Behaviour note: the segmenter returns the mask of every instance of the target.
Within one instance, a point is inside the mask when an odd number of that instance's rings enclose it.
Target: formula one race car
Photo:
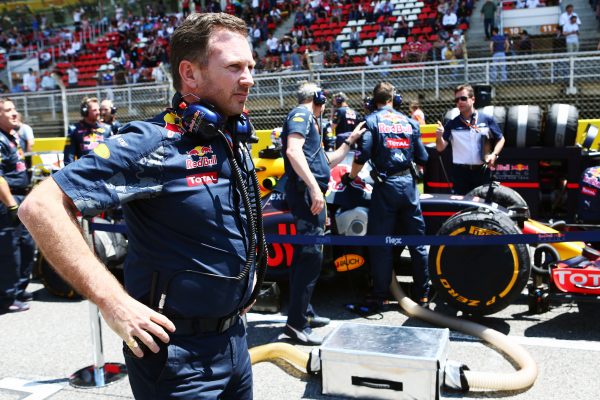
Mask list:
[[[526,244],[459,246],[436,245],[429,248],[429,265],[431,281],[438,294],[453,307],[466,313],[483,315],[497,312],[509,305],[518,296],[528,283],[532,266],[532,259],[541,259],[540,263],[561,260],[582,255],[586,245],[582,242],[544,244],[539,251]],[[468,195],[428,194],[421,195],[421,204],[426,224],[427,235],[499,235],[529,233],[557,233],[557,230],[528,218],[528,210],[525,201],[514,190],[495,184],[479,187]],[[341,183],[341,176],[350,169],[351,157],[333,169],[326,198],[328,211],[327,234],[332,235],[361,236],[366,234],[371,187],[367,168],[363,168],[359,177],[347,187]],[[263,199],[265,233],[276,235],[295,235],[294,222],[286,203],[284,189],[285,175],[265,177],[263,169],[263,189],[266,193]],[[326,278],[343,274],[357,274],[364,278],[365,266],[377,261],[369,259],[367,246],[324,246],[324,263],[322,276]],[[266,279],[273,280],[282,280],[287,278],[294,251],[291,243],[269,243],[269,266]],[[401,258],[398,251],[396,270],[401,273],[409,270],[401,266]]]

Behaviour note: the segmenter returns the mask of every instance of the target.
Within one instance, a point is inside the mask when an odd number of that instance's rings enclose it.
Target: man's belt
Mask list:
[[[237,323],[240,318],[238,314],[231,315],[233,316],[218,318],[169,318],[174,324],[176,328],[175,334],[186,336],[200,334],[216,334],[224,332]]]
[[[30,190],[28,189],[30,188],[27,187],[23,188],[10,188],[11,194],[14,195],[20,195],[24,196],[28,194]]]
[[[409,168],[406,169],[402,170],[389,175],[388,174],[388,179],[389,177],[402,176],[408,175],[411,173]]]
[[[481,170],[484,164],[476,164],[472,165],[468,164],[456,164],[455,162],[454,166],[465,169],[474,170]]]

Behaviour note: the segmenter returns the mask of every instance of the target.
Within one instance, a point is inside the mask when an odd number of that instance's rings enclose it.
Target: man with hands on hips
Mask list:
[[[246,330],[240,317],[247,309],[255,282],[255,267],[251,252],[257,251],[251,240],[253,218],[259,210],[248,210],[245,192],[255,195],[253,187],[245,187],[252,169],[250,154],[240,141],[239,122],[253,82],[252,73],[255,64],[247,40],[247,27],[243,20],[225,13],[189,14],[175,30],[171,38],[171,65],[175,94],[171,108],[146,121],[135,121],[124,126],[118,133],[37,186],[20,210],[19,215],[32,232],[47,259],[77,291],[97,305],[107,323],[124,342],[123,350],[133,393],[136,399],[251,399],[253,395],[251,365],[246,340]],[[82,237],[76,218],[77,211],[88,217],[121,204],[128,229],[129,247],[124,270],[125,289],[94,255]]]
[[[288,115],[282,130],[282,151],[287,179],[285,188],[286,198],[296,225],[296,232],[300,235],[311,235],[316,236],[324,234],[326,211],[324,194],[327,190],[330,177],[330,168],[342,161],[352,146],[364,132],[364,123],[360,123],[338,149],[326,155],[322,145],[319,118],[324,111],[326,100],[325,94],[316,84],[308,82],[302,84],[297,92],[298,104]],[[327,325],[330,319],[317,316],[310,303],[311,297],[320,273],[323,259],[322,245],[295,245],[293,259],[290,271],[290,302],[285,334],[301,344],[318,345],[322,343],[322,338],[313,332],[311,328]]]

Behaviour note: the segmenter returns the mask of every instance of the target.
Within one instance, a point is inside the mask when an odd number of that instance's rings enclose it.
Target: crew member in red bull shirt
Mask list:
[[[342,146],[334,152],[326,154],[323,148],[319,123],[319,118],[325,109],[326,97],[324,93],[316,84],[308,82],[302,84],[297,92],[298,104],[288,115],[282,129],[282,151],[287,179],[285,189],[286,199],[295,222],[297,234],[316,236],[324,234],[326,211],[324,194],[327,190],[330,177],[330,168],[338,164],[345,156],[353,144],[364,131],[362,123],[358,125]],[[295,245],[292,263],[290,270],[290,300],[287,322],[284,333],[292,339],[303,344],[318,345],[322,343],[322,339],[312,328],[327,325],[330,319],[316,315],[310,301],[320,273],[323,259],[322,245],[314,245]]]
[[[436,147],[439,152],[445,151],[448,143],[452,144],[453,167],[451,177],[453,188],[453,193],[463,195],[475,188],[491,181],[491,174],[490,170],[495,164],[504,145],[505,140],[499,127],[493,116],[477,112],[474,107],[475,99],[473,87],[469,85],[459,85],[454,92],[456,106],[459,110],[460,114],[444,126],[438,120],[438,126],[436,130]],[[494,147],[490,150],[490,144],[494,140]]]
[[[32,300],[33,295],[25,290],[29,282],[32,269],[34,250],[34,244],[30,235],[17,216],[17,211],[29,188],[29,180],[21,141],[16,131],[19,126],[17,114],[14,104],[10,99],[2,98],[0,102],[0,313],[26,311],[30,307],[24,302]]]
[[[352,132],[359,122],[357,112],[348,106],[346,95],[342,91],[333,96],[334,107],[335,107],[332,119],[332,127],[334,131],[336,139],[336,148],[339,148]]]
[[[370,160],[372,168],[371,176],[374,180],[367,230],[369,235],[393,235],[397,234],[418,235],[425,235],[425,226],[420,205],[419,195],[412,169],[412,161],[424,166],[428,157],[426,150],[422,143],[419,124],[393,108],[394,87],[389,82],[379,82],[373,90],[373,100],[377,110],[366,117],[366,131],[358,145],[351,171],[343,182],[350,182],[355,179],[365,163]],[[373,311],[378,311],[385,307],[386,301],[390,296],[389,290],[393,268],[393,246],[370,248],[371,270],[373,281],[372,294],[367,297],[367,305]],[[413,287],[412,296],[420,304],[426,306],[429,300],[429,282],[427,262],[427,251],[424,245],[409,247],[412,265]]]
[[[240,18],[224,13],[190,14],[171,36],[171,63],[175,89],[173,108],[149,121],[128,123],[114,136],[94,148],[90,154],[67,166],[37,187],[22,207],[20,215],[38,240],[49,262],[84,296],[97,305],[108,324],[124,341],[124,353],[133,394],[138,399],[252,399],[252,374],[244,324],[240,317],[251,296],[256,271],[249,254],[256,251],[249,238],[254,211],[244,208],[244,186],[252,167],[250,154],[239,142],[231,123],[239,120],[253,83],[252,72],[255,63],[247,41],[247,26]],[[88,216],[121,204],[128,231],[129,246],[125,267],[125,289],[88,250],[75,221],[76,211]],[[210,112],[214,122],[206,122]]]
[[[80,106],[81,120],[73,125],[69,126],[67,137],[64,149],[64,165],[67,165],[89,153],[111,136],[111,127],[99,120],[100,112],[100,105],[98,99],[94,97],[89,98],[85,97],[82,101]]]

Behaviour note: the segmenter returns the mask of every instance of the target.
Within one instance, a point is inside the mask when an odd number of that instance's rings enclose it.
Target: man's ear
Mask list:
[[[198,85],[197,77],[198,77],[200,73],[199,68],[190,61],[186,60],[182,60],[179,65],[179,72],[183,85],[188,87],[192,89],[196,89]]]

